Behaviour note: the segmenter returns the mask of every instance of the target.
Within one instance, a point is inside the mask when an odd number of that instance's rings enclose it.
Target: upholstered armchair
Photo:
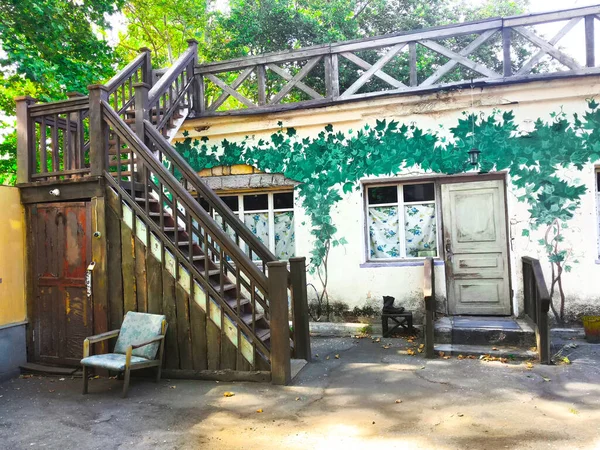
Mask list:
[[[130,371],[151,367],[157,367],[156,381],[160,381],[164,347],[164,340],[167,328],[166,316],[160,315],[134,312],[130,311],[125,316],[121,328],[94,336],[86,338],[83,345],[83,358],[81,362],[83,369],[83,394],[88,394],[88,369],[93,367],[106,369],[124,374],[124,383],[122,396],[126,397],[128,392],[130,377]],[[110,339],[117,336],[117,340],[113,353],[94,355],[90,355],[90,345],[99,342]]]

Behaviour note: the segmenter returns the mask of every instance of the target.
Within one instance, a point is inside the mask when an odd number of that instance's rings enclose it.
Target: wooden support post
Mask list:
[[[417,59],[416,46],[416,42],[409,42],[409,58],[410,80],[410,86],[418,86],[417,69]]]
[[[135,90],[135,132],[142,142],[145,142],[144,120],[149,120],[148,101],[148,93],[151,87],[146,83],[135,83],[133,86]]]
[[[434,358],[434,325],[435,303],[435,286],[434,263],[433,258],[427,258],[424,263],[424,286],[423,291],[425,306],[425,354],[426,358]]]
[[[15,97],[16,106],[17,128],[17,183],[26,183],[30,181],[31,174],[35,171],[36,163],[36,156],[35,141],[33,131],[33,123],[29,119],[29,113],[28,109],[29,105],[35,103],[35,99],[28,96]]]
[[[591,15],[585,17],[585,28],[586,50],[586,67],[595,67],[595,46],[594,25],[595,17]]]
[[[201,115],[204,111],[204,96],[203,81],[201,77],[195,75],[195,68],[198,64],[198,42],[194,39],[187,39],[188,47],[188,51],[193,51],[194,53],[193,63],[187,68],[187,75],[188,79],[193,78],[191,93],[191,108],[196,117]]]
[[[257,65],[256,68],[257,72],[258,92],[258,105],[266,105],[266,70],[264,65]]]
[[[541,364],[551,364],[550,333],[548,314],[550,307],[550,302],[548,298],[546,301],[536,301],[537,317],[537,340],[538,352]],[[540,292],[536,292],[536,296],[540,296]]]
[[[338,54],[332,54],[325,57],[326,81],[326,94],[327,98],[334,100],[338,98],[340,94],[339,87],[339,71]]]
[[[99,334],[108,331],[109,310],[108,305],[108,262],[106,216],[106,208],[105,197],[94,197],[91,202],[92,216],[92,235],[91,239],[92,259],[95,263],[92,278],[92,289],[94,328],[94,333]],[[107,341],[97,344],[101,347],[103,353],[107,351]]]
[[[508,77],[512,76],[512,66],[510,49],[511,47],[511,35],[512,29],[508,27],[504,27],[502,30],[503,52],[503,73],[504,77]]]
[[[108,92],[105,86],[101,85],[88,85],[89,97],[89,133],[90,147],[89,156],[92,176],[102,176],[107,167],[108,159],[108,126],[104,120],[101,100],[108,101]]]
[[[287,385],[291,380],[291,358],[288,302],[287,293],[287,282],[288,278],[287,263],[284,261],[276,261],[267,263],[268,269],[268,281],[270,313],[271,339],[271,364],[272,384]]]
[[[294,257],[289,259],[292,295],[293,317],[293,328],[295,357],[299,359],[304,359],[309,363],[311,359],[311,355],[309,325],[309,319],[307,293],[306,272],[306,257]]]
[[[142,66],[142,79],[138,81],[148,84],[152,87],[153,81],[153,74],[151,62],[151,50],[147,47],[143,47],[139,49],[139,53],[145,53],[145,58],[144,62]]]

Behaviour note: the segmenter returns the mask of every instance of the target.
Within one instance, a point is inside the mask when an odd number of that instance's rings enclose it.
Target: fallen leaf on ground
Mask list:
[[[169,386],[170,389],[176,389],[176,386],[174,385]]]
[[[458,360],[460,360],[464,359],[464,356],[461,354],[460,353],[457,357]]]
[[[21,375],[18,377],[24,379],[28,378],[32,378],[34,376],[31,374],[23,374],[25,375]]]
[[[390,345],[382,345],[381,347],[384,349],[389,349],[390,347]]]
[[[424,344],[420,344],[419,347],[419,349],[424,349],[425,344],[424,346]]]
[[[98,379],[101,377],[98,375],[94,376],[93,375],[92,379]]]
[[[447,359],[445,360],[451,359],[451,356],[443,356],[443,359]]]
[[[422,348],[418,348],[417,350],[419,353],[423,353],[424,350]]]
[[[380,338],[376,338],[373,342],[377,343],[381,342],[381,339]]]
[[[296,401],[298,401],[302,399],[300,397],[296,397],[295,400]]]
[[[415,354],[414,350],[410,349],[408,349],[407,352],[408,355],[414,356]]]
[[[65,381],[65,378],[60,378],[59,381]]]
[[[531,362],[527,362],[526,364],[526,368],[529,370],[533,369],[533,364]]]
[[[315,357],[317,358],[320,356],[317,354],[315,354]]]
[[[396,400],[395,401],[396,404],[402,403],[402,400],[398,399]]]
[[[530,351],[535,352],[537,352],[537,347],[533,346],[535,347],[531,347],[530,350]]]
[[[408,343],[412,343],[415,341],[412,339],[413,338],[407,340]]]
[[[438,353],[440,357],[444,357],[445,356],[445,352],[441,351],[438,352],[440,353]]]
[[[573,408],[569,408],[569,412],[576,415],[580,413],[579,412],[577,409]]]
[[[542,379],[546,382],[550,382],[551,380],[551,379],[546,377],[542,377]]]
[[[338,354],[336,354],[335,357],[335,359],[340,359],[340,355]]]
[[[569,358],[565,356],[565,357],[562,358],[562,362],[566,364],[571,364],[571,362]]]
[[[259,413],[263,413],[263,409],[257,409],[256,412]]]
[[[459,417],[463,417],[465,415],[461,413],[460,413],[456,415]]]
[[[56,391],[52,389],[48,391],[50,392],[51,393],[55,392]]]
[[[223,393],[224,397],[231,397],[235,395],[235,393],[228,391]]]
[[[328,356],[327,355],[326,360],[329,360],[331,358]]]

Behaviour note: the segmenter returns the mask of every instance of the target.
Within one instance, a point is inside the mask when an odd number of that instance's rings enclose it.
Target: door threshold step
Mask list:
[[[474,356],[478,357],[487,355],[498,358],[506,358],[509,360],[523,360],[538,359],[538,353],[530,349],[508,346],[478,345],[439,344],[435,344],[434,349],[435,353],[444,352],[445,355],[458,356]]]
[[[80,371],[80,367],[62,367],[28,362],[20,366],[21,373],[33,374],[46,375],[55,375],[72,376],[76,374],[76,372]]]

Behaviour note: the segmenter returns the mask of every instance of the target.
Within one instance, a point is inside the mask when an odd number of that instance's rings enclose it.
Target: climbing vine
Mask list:
[[[297,194],[310,220],[314,245],[310,253],[311,271],[317,274],[322,284],[322,299],[327,298],[327,259],[331,248],[345,244],[345,239],[336,237],[337,229],[331,219],[332,210],[344,194],[359,188],[358,181],[364,177],[394,175],[405,169],[416,169],[427,173],[456,174],[471,170],[466,152],[475,145],[481,152],[479,168],[482,172],[508,170],[513,184],[518,188],[519,200],[528,204],[530,217],[528,225],[523,229],[523,236],[529,236],[531,230],[546,227],[545,238],[540,241],[553,268],[552,291],[558,285],[561,305],[555,311],[558,320],[564,320],[564,295],[561,278],[563,271],[569,271],[569,250],[565,249],[561,229],[565,228],[579,206],[586,186],[560,176],[560,170],[570,167],[582,170],[585,164],[600,159],[600,107],[594,100],[589,100],[587,110],[581,118],[577,113],[569,117],[563,112],[553,113],[547,121],[536,119],[534,132],[520,133],[512,112],[495,110],[489,115],[464,114],[451,129],[424,130],[413,124],[401,124],[395,121],[377,120],[375,126],[366,125],[358,131],[341,132],[328,124],[315,138],[298,136],[294,128],[285,128],[279,123],[280,129],[267,139],[247,138],[240,142],[223,141],[218,145],[210,145],[206,137],[196,141],[188,137],[175,146],[195,170],[239,164],[248,164],[268,173],[279,173],[298,182]]]

